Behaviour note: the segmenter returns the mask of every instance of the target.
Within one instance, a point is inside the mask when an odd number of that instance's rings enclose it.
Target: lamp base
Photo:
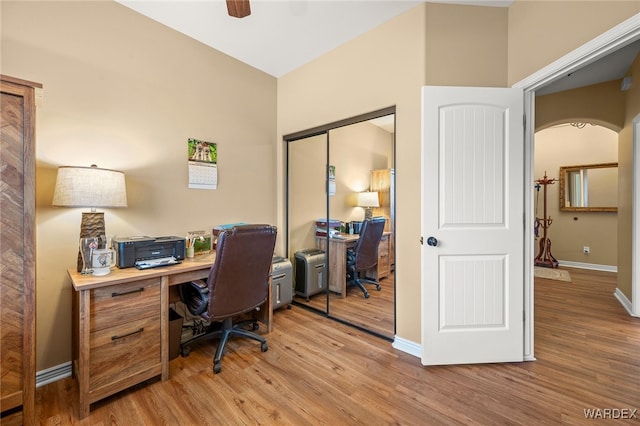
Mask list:
[[[96,237],[100,238],[100,243],[99,248],[106,248],[106,237],[104,216],[104,212],[82,212],[82,219],[80,229],[80,238]],[[77,267],[77,271],[80,272],[83,270],[83,262],[80,247],[78,251]]]
[[[373,209],[369,207],[370,208],[365,208],[365,213],[364,220],[368,220],[372,219],[372,211]]]

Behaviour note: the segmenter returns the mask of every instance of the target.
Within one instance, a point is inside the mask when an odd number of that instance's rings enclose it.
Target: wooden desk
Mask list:
[[[341,234],[341,238],[330,238],[328,246],[329,284],[328,282],[329,290],[339,294],[341,298],[346,298],[346,253],[348,248],[354,247],[360,235]],[[389,262],[391,232],[384,232],[378,248],[378,265],[365,273],[367,277],[379,280],[389,275],[390,271],[390,260]],[[327,252],[327,239],[324,237],[316,237],[316,242],[317,248]]]
[[[169,290],[170,286],[208,277],[209,271],[215,259],[215,252],[190,259],[186,259],[180,264],[143,270],[132,268],[120,269],[114,268],[110,274],[105,276],[82,275],[74,269],[69,269],[68,273],[75,291],[73,295],[73,371],[79,387],[79,415],[81,419],[88,416],[91,404],[108,396],[159,375],[165,381],[169,376]],[[271,285],[267,301],[257,319],[266,325],[268,334],[272,329],[272,318]]]

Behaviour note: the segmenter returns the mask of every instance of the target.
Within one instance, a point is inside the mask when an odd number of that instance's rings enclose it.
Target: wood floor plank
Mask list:
[[[190,356],[171,361],[169,381],[154,379],[91,405],[90,417],[78,421],[77,388],[71,377],[36,389],[36,410],[40,425],[248,425],[462,425],[576,425],[609,423],[601,419],[591,422],[585,418],[585,409],[640,411],[640,318],[630,317],[613,296],[616,284],[616,274],[571,269],[572,282],[535,279],[535,361],[518,363],[423,367],[417,358],[392,348],[389,342],[298,307],[280,310],[274,315],[274,331],[267,335],[269,350],[263,354],[255,342],[243,339],[232,339],[222,363],[222,373],[212,374],[212,359],[217,341],[203,342],[193,346]],[[621,422],[613,420],[611,424],[640,424],[640,413],[635,412],[635,418]],[[19,415],[2,418],[2,425],[20,424]]]

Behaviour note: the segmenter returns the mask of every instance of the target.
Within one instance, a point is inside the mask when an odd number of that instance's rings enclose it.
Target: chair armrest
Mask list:
[[[200,289],[202,290],[200,291],[204,291],[208,292],[208,287],[207,283],[203,280],[193,280],[195,281],[191,281],[191,285]]]

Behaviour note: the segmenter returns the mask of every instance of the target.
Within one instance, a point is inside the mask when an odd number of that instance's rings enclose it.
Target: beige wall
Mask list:
[[[425,85],[505,87],[507,82],[508,8],[480,7],[437,4],[429,4],[426,8],[426,40]]]
[[[130,208],[105,212],[108,234],[177,234],[240,220],[284,223],[284,151],[280,136],[396,104],[397,259],[397,335],[402,338],[420,343],[420,87],[426,84],[505,86],[516,82],[640,11],[639,2],[575,2],[563,7],[550,2],[517,1],[509,10],[448,5],[423,4],[277,80],[112,2],[2,2],[2,73],[44,83],[44,105],[38,109],[37,152],[38,371],[71,360],[71,292],[65,270],[74,266],[81,209],[50,208],[56,166],[98,164],[126,171]],[[217,191],[187,190],[186,138],[193,137],[219,143],[220,186]],[[628,111],[640,111],[637,100],[627,97]]]
[[[566,212],[559,209],[559,184],[557,180],[555,184],[547,185],[547,217],[551,217],[554,223],[549,227],[548,236],[552,243],[552,255],[561,262],[566,261],[584,264],[603,265],[615,267],[617,263],[617,214],[609,212]],[[548,178],[560,179],[559,168],[565,166],[618,162],[618,133],[601,126],[587,126],[581,130],[566,124],[535,132],[535,179],[542,179],[546,172]],[[543,205],[544,193],[542,188],[538,196],[534,191],[534,200],[537,206],[536,217],[544,218],[544,209]],[[617,178],[608,191],[617,198]],[[590,246],[590,254],[583,254],[583,246]],[[542,227],[540,231],[540,239],[543,234]],[[538,239],[535,246],[537,255]]]
[[[576,89],[536,97],[535,126],[536,131],[549,127],[556,124],[571,122],[588,122],[601,125],[617,132],[624,127],[626,106],[625,93],[620,90],[620,79]]]
[[[586,0],[582,1],[570,0],[565,1],[555,0],[551,1],[539,0],[516,0],[509,9],[508,35],[508,81],[511,86],[579,47],[634,15],[640,12],[640,0]]]
[[[57,167],[61,165],[96,165],[125,171],[127,184],[129,208],[105,211],[107,234],[111,235],[185,235],[188,230],[209,229],[218,224],[240,221],[276,223],[275,186],[276,83],[275,79],[113,2],[2,2],[2,73],[42,83],[44,87],[44,103],[37,110],[36,182],[37,216],[37,370],[48,368],[71,360],[71,288],[65,270],[75,266],[82,209],[52,208],[51,202]],[[214,191],[187,190],[187,139],[191,137],[218,143],[219,189]]]
[[[633,176],[634,171],[633,162],[633,120],[640,112],[640,54],[635,60],[627,75],[632,76],[634,80],[631,89],[625,93],[626,112],[625,117],[625,126],[619,134],[619,206],[618,215],[619,219],[618,234],[618,287],[631,302],[632,300],[632,210],[632,202]],[[639,165],[635,165],[637,173]],[[637,274],[640,270],[636,269]]]

